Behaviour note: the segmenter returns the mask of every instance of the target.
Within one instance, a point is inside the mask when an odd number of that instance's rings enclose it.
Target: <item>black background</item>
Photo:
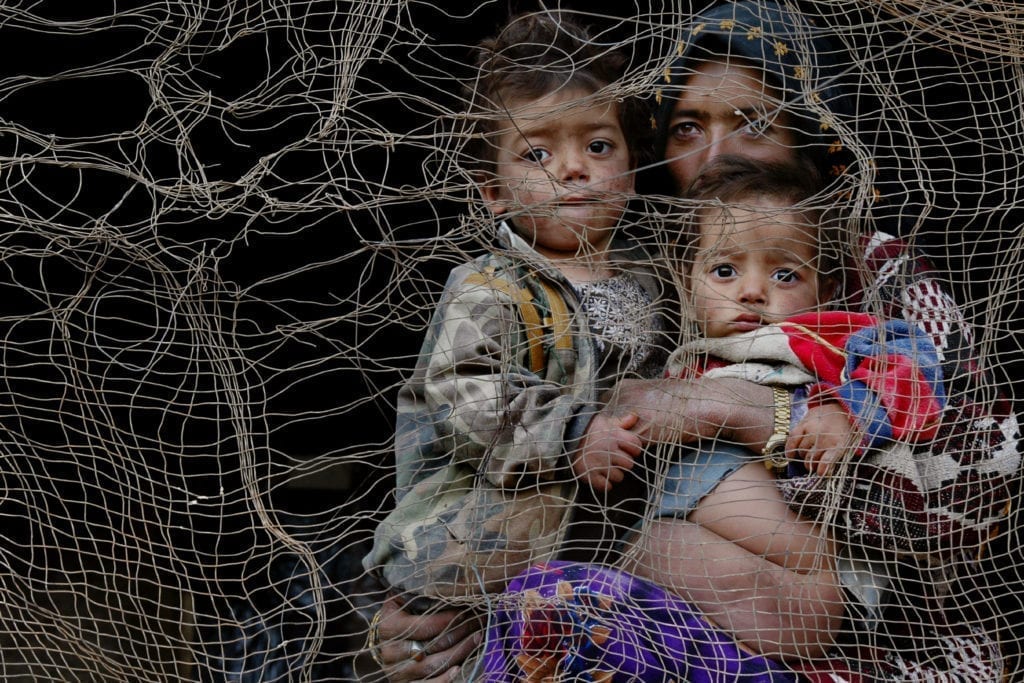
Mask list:
[[[328,67],[297,81],[282,75],[279,105],[237,116],[225,107],[187,123],[192,169],[183,174],[181,153],[163,139],[102,139],[147,124],[168,124],[139,73],[160,60],[170,38],[191,19],[178,5],[156,12],[145,3],[74,2],[7,3],[0,37],[0,205],[5,213],[8,281],[0,307],[6,317],[34,316],[50,302],[66,302],[94,276],[115,291],[160,290],[159,302],[170,301],[171,290],[151,273],[168,271],[180,286],[199,258],[210,283],[198,300],[234,337],[244,361],[235,364],[257,414],[256,447],[270,508],[311,529],[321,547],[332,549],[331,533],[343,538],[344,561],[333,563],[342,593],[355,593],[356,559],[379,512],[388,508],[391,485],[388,449],[395,386],[412,365],[429,311],[459,250],[433,254],[415,240],[446,232],[466,210],[467,192],[459,187],[428,199],[406,198],[399,187],[426,188],[437,160],[414,138],[434,129],[437,112],[459,110],[458,85],[471,76],[469,46],[500,28],[510,14],[538,8],[533,2],[489,2],[472,9],[412,3],[386,15],[400,29],[373,42],[377,52],[360,69],[353,96],[328,144],[301,142],[324,124],[336,73]],[[910,131],[878,132],[865,122],[863,136],[877,147],[884,201],[877,211],[890,227],[912,237],[944,269],[980,329],[992,370],[1011,389],[1024,367],[1019,334],[1019,283],[1008,268],[1019,259],[1014,244],[1021,218],[1016,192],[1019,149],[1003,149],[998,136],[1018,115],[1006,88],[1012,72],[995,58],[925,35],[926,49],[879,54],[879,46],[899,44],[905,25],[894,24],[885,32],[861,37],[852,52],[860,60],[887,60],[915,124]],[[252,519],[222,423],[233,417],[214,404],[180,419],[180,435],[170,437],[160,401],[191,402],[184,392],[222,391],[223,378],[180,386],[164,379],[144,391],[150,410],[112,410],[112,418],[136,435],[145,471],[167,486],[213,496],[226,485],[228,494],[203,524],[172,505],[156,526],[170,529],[186,518],[190,534],[172,537],[194,565],[222,564],[223,572],[199,571],[193,589],[270,601],[245,585],[261,573],[259,552],[238,563],[222,559],[274,544],[249,528]],[[246,23],[220,9],[205,16],[185,49],[172,54],[188,98],[208,93],[220,102],[244,102],[255,86],[303,60],[339,58],[330,36],[363,9],[344,2],[291,3],[292,26],[243,35],[232,29]],[[7,423],[19,445],[37,443],[48,460],[37,484],[64,502],[54,524],[72,529],[83,518],[108,527],[113,514],[153,514],[116,500],[97,505],[99,490],[130,485],[115,462],[65,457],[67,439],[47,439],[67,376],[58,369],[32,366],[32,372],[8,372],[8,404],[26,403]],[[143,328],[167,327],[182,350],[197,341],[143,295],[123,295],[95,326],[122,344],[124,357],[155,352]],[[667,5],[620,3],[609,9],[582,2],[560,2],[562,8],[579,10],[609,41],[630,39],[638,14],[664,21]],[[89,166],[87,153],[118,160],[146,157],[134,165],[166,191],[177,178],[220,180],[216,202],[149,191],[138,178]],[[331,457],[345,463],[351,486],[341,490],[272,485],[298,462]],[[9,324],[3,338],[27,356],[48,357],[52,330]],[[7,519],[16,521],[5,535],[11,546],[32,544],[40,499],[31,497]],[[912,167],[908,133],[939,160],[928,164],[930,199],[905,183]],[[645,64],[673,41],[662,37],[634,41],[635,59]],[[242,178],[270,155],[274,171],[244,197]],[[85,419],[61,432],[80,436],[73,453],[91,451],[96,442]],[[332,628],[343,636],[360,627],[345,622],[351,603],[332,603]],[[999,555],[1015,545],[1006,534],[995,541],[990,576],[1006,577]],[[994,588],[1004,610],[1020,614],[1012,581]],[[867,94],[857,104],[866,122],[890,106]],[[394,146],[343,129],[345,124],[397,135]],[[166,361],[166,374],[197,372],[198,364]],[[167,26],[130,19],[135,6],[147,17],[161,16]],[[243,7],[253,20],[273,9],[254,2]],[[169,439],[180,446],[180,459],[152,444]],[[325,649],[332,657],[357,644],[346,639]],[[62,24],[47,33],[26,13]],[[97,70],[109,61],[132,64],[132,70]],[[86,551],[102,556],[105,546],[98,541]],[[118,238],[95,240],[100,227]],[[461,248],[473,253],[474,243],[459,237]],[[40,563],[24,560],[30,575]],[[923,201],[934,203],[921,219]],[[128,372],[123,387],[138,379]]]

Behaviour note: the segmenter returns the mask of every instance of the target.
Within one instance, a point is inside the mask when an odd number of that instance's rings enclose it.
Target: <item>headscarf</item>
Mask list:
[[[810,143],[808,157],[825,177],[843,174],[848,157],[835,129],[837,121],[851,114],[853,109],[840,83],[840,54],[822,30],[813,26],[802,14],[789,12],[772,0],[744,0],[718,6],[697,15],[679,44],[676,58],[664,70],[656,96],[655,133],[656,157],[661,158],[666,144],[670,119],[680,91],[700,63],[715,58],[741,59],[765,73],[765,82],[779,92],[804,144]]]

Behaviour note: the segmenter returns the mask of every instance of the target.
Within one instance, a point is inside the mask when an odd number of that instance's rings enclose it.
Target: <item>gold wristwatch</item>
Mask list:
[[[788,460],[786,456],[785,447],[789,435],[791,416],[791,398],[789,392],[780,387],[772,386],[774,411],[773,432],[767,441],[762,453],[765,457],[765,467],[776,472],[781,472],[786,469]]]

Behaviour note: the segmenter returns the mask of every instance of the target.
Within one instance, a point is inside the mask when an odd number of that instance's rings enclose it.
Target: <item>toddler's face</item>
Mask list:
[[[752,207],[731,206],[706,210],[700,222],[700,237],[690,272],[689,285],[697,323],[705,337],[718,338],[749,331],[799,313],[817,309],[826,297],[818,270],[817,226],[808,224],[807,214],[788,211],[786,207],[769,200]]]
[[[594,100],[582,89],[567,89],[528,101],[513,100],[510,104],[511,118],[506,129],[497,136],[496,177],[486,182],[481,191],[490,210],[496,216],[506,214],[516,228],[541,254],[554,259],[575,257],[583,252],[606,247],[635,187],[631,158],[618,118],[617,103],[606,99]]]

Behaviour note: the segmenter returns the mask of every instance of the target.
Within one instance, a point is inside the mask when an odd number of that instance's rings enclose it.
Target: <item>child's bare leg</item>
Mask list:
[[[785,502],[776,484],[775,476],[765,468],[761,462],[752,462],[738,469],[723,479],[713,491],[703,498],[686,519],[703,527],[755,554],[791,571],[806,573],[831,568],[832,545],[815,524],[799,516]]]
[[[843,595],[834,569],[832,544],[820,528],[794,514],[783,501],[770,473],[759,463],[750,463],[725,478],[712,493],[705,497],[687,519],[659,518],[647,527],[630,554],[631,564],[626,568],[676,592],[701,609],[714,622],[759,653],[790,658],[817,658],[830,646],[844,615]]]

